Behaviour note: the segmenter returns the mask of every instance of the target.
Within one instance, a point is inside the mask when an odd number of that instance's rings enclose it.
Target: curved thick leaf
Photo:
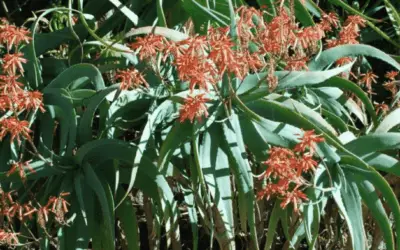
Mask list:
[[[386,248],[391,250],[395,250],[393,233],[388,216],[382,203],[381,200],[376,192],[375,188],[369,181],[364,178],[366,177],[355,174],[350,174],[349,177],[357,182],[359,192],[363,200],[366,204],[371,213],[382,232],[386,244]]]
[[[267,99],[263,99],[248,103],[249,108],[258,113],[265,118],[294,125],[302,128],[306,129],[310,128],[310,124],[312,124],[312,127],[318,126],[319,129],[332,136],[335,137],[337,133],[333,127],[319,114],[315,111],[311,109],[303,104],[291,99],[279,95],[270,95]]]
[[[380,50],[374,47],[367,45],[358,44],[356,45],[344,45],[335,47],[324,51],[317,57],[308,65],[310,71],[321,70],[335,62],[337,60],[343,57],[354,56],[360,56],[360,55],[372,57],[379,59],[391,65],[398,70],[400,70],[400,65],[397,61],[387,54]]]
[[[376,114],[375,109],[370,99],[360,87],[356,84],[343,78],[337,77],[333,77],[318,85],[317,87],[322,87],[326,86],[333,87],[337,87],[343,90],[347,90],[350,91],[356,95],[363,103],[370,116],[371,116],[375,126],[379,125],[378,124],[378,119]]]
[[[361,175],[373,184],[377,190],[379,190],[383,198],[386,202],[388,206],[392,211],[395,224],[396,234],[399,235],[400,233],[400,207],[399,202],[391,187],[385,179],[385,178],[380,175],[375,169],[371,168],[363,162],[355,157],[344,156],[341,160],[344,164],[347,164],[351,166],[346,166],[349,170]],[[396,245],[400,245],[400,238],[396,236]]]
[[[220,243],[230,249],[235,249],[235,242],[231,240],[235,236],[234,229],[233,211],[232,202],[232,195],[229,162],[228,156],[221,147],[222,139],[219,135],[222,134],[222,129],[220,124],[214,124],[205,132],[202,144],[200,146],[200,151],[199,156],[200,164],[204,177],[206,183],[213,199],[216,204],[223,222],[222,225],[218,225],[218,219],[216,222],[217,233],[224,235],[218,239],[220,239]]]
[[[176,42],[187,39],[189,37],[188,35],[175,30],[170,29],[163,27],[158,27],[160,26],[153,27],[150,26],[146,27],[141,27],[133,30],[127,33],[126,33],[125,37],[127,38],[133,36],[152,33],[154,34],[163,36],[171,40]]]
[[[398,108],[387,115],[379,125],[376,129],[375,132],[380,133],[388,132],[393,128],[399,125],[400,125],[400,108]]]
[[[253,190],[254,187],[252,173],[247,156],[244,143],[239,121],[237,114],[233,113],[229,119],[223,123],[223,134],[226,142],[225,149],[230,159],[231,166],[233,167],[233,172],[238,181],[239,187],[239,191],[245,198],[245,206],[247,210],[247,218],[249,223],[250,233],[252,239],[255,247],[258,249],[257,233],[255,227],[255,221],[254,206],[255,202]]]
[[[387,150],[396,149],[400,148],[400,133],[375,133],[366,135],[352,141],[346,144],[344,147],[353,153],[360,156],[378,151],[382,151]]]
[[[336,191],[332,192],[334,199],[344,218],[349,229],[352,241],[352,249],[357,250],[366,250],[366,236],[363,221],[361,202],[359,192],[356,185],[348,180],[348,181],[340,184],[344,185],[343,188],[338,188]]]
[[[77,126],[76,114],[71,100],[62,95],[62,91],[56,91],[52,90],[43,96],[43,100],[44,104],[47,108],[47,110],[50,114],[52,118],[58,118],[61,126],[60,131],[59,155],[71,155],[76,142]]]
[[[89,64],[78,64],[73,66],[72,66],[64,71],[60,74],[53,80],[43,89],[43,93],[46,93],[49,89],[56,88],[66,88],[75,81],[84,78],[88,79],[92,82],[94,86],[97,91],[101,90],[105,88],[105,84],[100,71],[93,65]]]
[[[81,118],[79,126],[78,135],[78,141],[81,145],[82,144],[92,139],[92,123],[97,109],[100,105],[111,92],[115,91],[119,88],[119,84],[115,84],[99,92],[91,98],[87,107]]]
[[[101,216],[94,219],[100,223],[101,227],[95,230],[99,236],[100,237],[93,237],[93,241],[94,247],[98,249],[114,249],[114,238],[113,227],[114,229],[113,220],[113,211],[110,211],[110,209],[107,192],[104,188],[102,183],[95,172],[93,170],[90,164],[84,164],[83,169],[85,178],[84,178],[87,183],[91,188],[96,195],[98,200],[100,204]]]
[[[319,70],[313,71],[279,71],[274,74],[280,79],[279,83],[277,87],[278,90],[297,87],[307,85],[313,85],[321,83],[331,78],[340,74],[341,73],[350,71],[354,63],[350,63],[343,66],[328,70],[322,71],[317,71]]]
[[[139,250],[140,238],[139,239],[138,224],[136,214],[136,209],[132,203],[133,202],[129,199],[125,199],[121,204],[116,210],[116,216],[119,220],[121,222],[121,226],[124,232],[126,243],[127,241],[128,250]],[[120,199],[122,198],[122,194],[121,192],[118,198]]]

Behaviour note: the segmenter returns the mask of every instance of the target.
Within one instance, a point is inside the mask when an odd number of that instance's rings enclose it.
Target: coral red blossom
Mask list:
[[[203,96],[206,94],[199,94],[195,96],[190,96],[190,95],[186,98],[180,110],[180,122],[183,122],[188,119],[192,124],[194,120],[196,118],[201,122],[203,116],[208,118],[208,113],[207,108],[205,103],[210,100],[207,98]]]

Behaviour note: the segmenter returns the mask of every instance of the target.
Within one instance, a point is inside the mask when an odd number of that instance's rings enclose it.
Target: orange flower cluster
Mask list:
[[[330,48],[342,45],[349,44],[359,44],[359,43],[358,39],[360,35],[360,29],[366,26],[366,20],[359,16],[355,15],[351,15],[350,17],[349,15],[338,35],[338,39],[331,39],[326,41],[327,47]]]
[[[34,169],[30,166],[31,159],[30,161],[22,162],[15,162],[11,164],[11,168],[7,173],[7,177],[15,173],[18,173],[19,176],[24,183],[26,180],[26,174],[25,170],[27,169],[28,170],[32,173],[35,173]]]
[[[27,44],[33,38],[29,37],[30,32],[27,29],[23,28],[17,27],[8,23],[9,22],[5,19],[1,19],[0,22],[0,43],[8,45],[7,46],[7,50],[9,51],[14,47],[18,48],[20,44],[26,43]]]
[[[0,75],[0,111],[4,112],[11,111],[14,116],[7,118],[3,118],[0,122],[0,141],[8,134],[11,134],[11,142],[13,142],[15,138],[20,145],[21,143],[21,137],[29,140],[31,139],[29,125],[28,121],[20,121],[17,117],[18,114],[24,111],[28,112],[38,110],[44,112],[42,92],[36,91],[28,91],[24,89],[24,84],[20,80],[24,73],[23,64],[27,62],[23,54],[19,50],[21,46],[28,43],[32,39],[29,36],[30,32],[26,29],[17,27],[8,23],[5,19],[0,20],[0,43],[7,46],[7,52],[2,59],[2,75]]]
[[[154,62],[156,57],[161,54],[161,58],[165,61],[169,58],[176,69],[178,78],[184,82],[188,82],[190,91],[197,89],[208,92],[211,85],[216,89],[216,83],[220,81],[225,73],[242,80],[250,73],[255,73],[267,69],[268,74],[266,80],[271,91],[275,89],[278,81],[275,72],[276,64],[286,62],[286,70],[307,70],[306,64],[309,58],[317,52],[321,39],[325,37],[325,33],[339,26],[339,21],[336,15],[332,13],[323,15],[320,23],[312,27],[302,27],[293,20],[292,15],[284,8],[279,8],[279,14],[268,22],[264,20],[265,11],[247,7],[241,7],[236,12],[238,18],[237,23],[237,30],[231,32],[230,27],[211,27],[205,36],[196,35],[178,42],[168,40],[160,36],[152,34],[137,38],[135,42],[131,43],[130,47],[138,52],[141,60],[150,60]],[[199,100],[206,101],[202,98],[195,98],[191,96],[186,99],[183,109],[181,121],[194,116],[199,117],[207,113],[203,111],[198,112],[193,108],[197,107],[202,109],[205,107],[204,102],[199,106]],[[135,83],[141,83],[140,79],[135,79]],[[238,35],[232,38],[231,33]],[[186,112],[194,112],[189,116]]]
[[[314,171],[318,163],[313,159],[316,143],[324,142],[323,138],[314,134],[314,130],[309,131],[305,131],[301,140],[295,147],[293,150],[279,147],[273,147],[269,152],[269,159],[262,163],[267,166],[267,170],[261,175],[260,179],[267,179],[269,181],[263,190],[259,191],[257,196],[259,199],[265,198],[270,199],[273,195],[282,199],[281,206],[283,209],[289,204],[293,204],[294,211],[299,212],[299,205],[308,197],[299,189],[306,184],[306,182],[302,175],[307,172]]]
[[[375,80],[379,77],[372,72],[373,71],[368,71],[368,72],[361,74],[360,73],[361,78],[359,82],[365,86],[367,90],[367,93],[373,94],[372,88],[372,84],[375,83],[377,83],[377,80]]]
[[[206,94],[200,94],[196,96],[189,96],[185,99],[184,104],[180,110],[180,122],[184,122],[187,118],[192,124],[196,116],[200,123],[202,119],[202,116],[208,117],[208,112],[205,103],[209,100],[203,96]]]
[[[2,229],[0,229],[0,245],[6,245],[11,246],[19,244],[18,237],[18,233],[13,233],[7,232]]]
[[[400,72],[398,71],[390,71],[385,74],[385,78],[389,80],[387,81],[386,81],[384,85],[383,85],[386,90],[390,91],[393,99],[397,94],[398,92],[398,85],[396,82],[396,81],[398,82],[399,81],[395,79],[398,78]]]
[[[48,221],[50,212],[54,214],[55,218],[59,223],[63,223],[65,214],[68,212],[68,208],[69,204],[63,197],[67,196],[70,193],[62,193],[57,197],[51,196],[45,206],[40,206],[40,204],[36,207],[30,202],[24,204],[20,204],[19,202],[15,201],[13,197],[15,191],[5,192],[0,189],[0,215],[4,216],[11,222],[15,218],[21,221],[25,221],[27,219],[32,220],[36,213],[36,219],[38,223],[41,227],[45,229],[46,224]],[[14,240],[13,235],[17,235],[13,233],[9,233],[0,230],[0,243],[2,243],[10,245],[17,244],[19,240]]]
[[[148,84],[144,78],[144,77],[137,69],[131,68],[133,69],[121,70],[117,71],[117,75],[116,73],[115,78],[117,80],[121,79],[120,88],[122,90],[127,90],[131,88],[136,88],[140,86],[141,85],[148,87]]]
[[[349,44],[359,44],[358,39],[360,35],[360,29],[366,26],[366,20],[359,16],[355,15],[348,16],[348,17],[340,31],[339,30],[338,38],[330,39],[326,40],[326,45],[329,49],[337,46]],[[353,58],[349,57],[345,57],[336,61],[336,66],[342,66],[351,62]],[[331,16],[325,16],[325,18],[331,22],[335,28],[339,28],[339,22],[337,16],[333,21]],[[330,32],[331,30],[326,29]]]

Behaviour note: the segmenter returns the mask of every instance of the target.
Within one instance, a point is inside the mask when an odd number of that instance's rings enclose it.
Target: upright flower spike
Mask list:
[[[131,68],[133,69],[121,70],[117,71],[117,74],[115,75],[115,79],[121,81],[120,85],[120,89],[123,90],[127,90],[133,88],[133,89],[138,87],[141,85],[145,85],[143,86],[148,87],[148,84],[144,78],[144,77],[138,70]]]
[[[4,119],[0,121],[0,140],[1,140],[8,134],[10,134],[11,138],[10,142],[13,142],[15,138],[20,146],[21,143],[21,137],[22,137],[28,140],[31,140],[30,133],[32,132],[29,128],[29,122],[24,120],[21,121],[14,117],[10,117]]]
[[[192,124],[194,120],[196,117],[200,123],[201,121],[203,116],[208,118],[208,113],[206,105],[206,102],[210,100],[209,99],[205,97],[204,98],[205,94],[199,94],[195,96],[193,96],[189,95],[185,100],[180,110],[180,121],[181,123],[188,119]]]
[[[3,66],[3,72],[7,72],[10,75],[16,75],[17,73],[17,69],[23,76],[24,70],[22,64],[27,62],[27,59],[23,58],[23,53],[19,52],[18,53],[10,54],[6,54],[3,58],[3,63],[2,68]]]

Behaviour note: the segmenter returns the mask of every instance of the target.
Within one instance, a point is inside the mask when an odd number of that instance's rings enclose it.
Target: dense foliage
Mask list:
[[[396,249],[400,248],[399,163],[400,131],[399,86],[400,16],[398,3],[388,0],[360,3],[355,1],[261,0],[246,3],[240,0],[168,0],[164,1],[70,0],[50,2],[47,9],[34,12],[34,16],[21,21],[22,12],[11,11],[4,7],[6,17],[0,20],[1,67],[0,79],[0,243],[7,248],[32,249],[285,249]]]

